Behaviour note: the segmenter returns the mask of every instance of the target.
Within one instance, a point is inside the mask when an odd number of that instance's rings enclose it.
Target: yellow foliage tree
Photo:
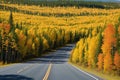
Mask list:
[[[72,54],[72,62],[77,63],[79,60],[79,54],[78,50],[79,52],[78,48],[75,48]]]
[[[107,53],[104,58],[104,64],[103,68],[104,66],[104,71],[107,72],[111,71],[112,69],[112,57],[110,53]]]
[[[83,54],[84,56],[84,47],[85,47],[84,43],[84,39],[80,39],[79,44],[79,63],[83,63],[84,58]]]

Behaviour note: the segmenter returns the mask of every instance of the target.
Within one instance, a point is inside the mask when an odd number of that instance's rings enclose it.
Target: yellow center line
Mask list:
[[[44,80],[48,80],[49,75],[51,70],[52,64],[49,64],[48,69],[43,79]]]

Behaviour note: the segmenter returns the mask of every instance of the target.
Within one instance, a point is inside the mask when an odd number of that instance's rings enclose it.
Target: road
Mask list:
[[[101,80],[100,78],[96,76],[85,72],[73,66],[68,63],[68,59],[70,54],[71,49],[74,47],[74,44],[70,44],[66,46],[58,49],[56,51],[50,52],[51,53],[47,55],[42,57],[43,58],[36,58],[32,60],[28,61],[24,63],[20,63],[11,65],[3,68],[0,68],[0,80]]]

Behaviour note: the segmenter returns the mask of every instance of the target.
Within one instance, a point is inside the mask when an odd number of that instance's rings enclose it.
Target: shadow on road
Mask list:
[[[0,75],[0,80],[33,80],[35,79],[30,78],[20,75],[13,75],[9,74],[11,75]]]
[[[69,57],[69,54],[57,53],[59,54],[53,54],[55,55],[52,54],[48,56],[45,56],[41,58],[37,58],[29,61],[25,63],[38,63],[42,64],[40,63],[45,64],[50,64],[48,63],[57,64],[62,64],[66,63]]]
[[[70,54],[71,49],[72,51],[73,45],[70,45],[60,48],[53,52],[51,52],[51,54],[44,56],[40,58],[36,58],[32,60],[25,62],[26,63],[31,63],[34,64],[32,63],[43,64],[50,64],[48,63],[57,64],[63,64],[67,62],[68,62],[68,61]]]

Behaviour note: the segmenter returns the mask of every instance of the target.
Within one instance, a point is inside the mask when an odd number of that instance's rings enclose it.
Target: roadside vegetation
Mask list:
[[[76,63],[83,66],[91,68],[97,68],[98,71],[102,71],[104,73],[108,73],[120,75],[120,17],[118,20],[118,23],[115,24],[115,26],[111,24],[107,25],[102,29],[94,28],[88,29],[90,30],[86,32],[89,33],[89,36],[81,38],[80,39],[77,43],[74,49],[72,50],[70,60],[71,62]]]
[[[104,71],[98,71],[97,68],[93,68],[85,67],[85,66],[74,63],[70,63],[70,64],[75,66],[84,71],[90,74],[95,75],[105,80],[120,80],[120,79],[119,75],[111,74],[112,73],[108,73],[106,74],[102,72]]]

